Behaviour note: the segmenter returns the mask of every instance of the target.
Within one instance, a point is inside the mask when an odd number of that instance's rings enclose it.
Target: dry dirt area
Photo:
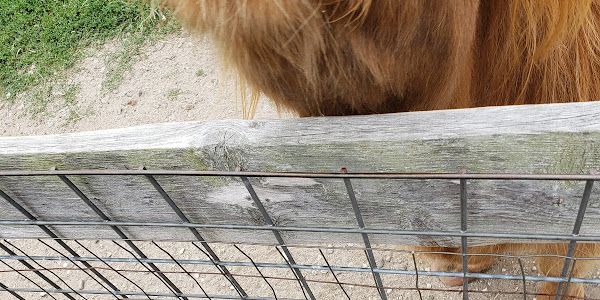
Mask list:
[[[12,104],[0,101],[0,136],[47,135],[132,126],[151,123],[212,120],[243,117],[237,96],[235,81],[232,76],[223,73],[208,41],[183,34],[171,36],[145,47],[116,89],[107,92],[103,89],[111,54],[118,50],[117,43],[109,43],[98,49],[90,50],[91,55],[80,63],[60,81],[61,88],[53,89],[54,102],[46,104],[29,105],[24,97]],[[190,268],[191,276],[184,274],[167,274],[185,292],[201,294],[200,285],[210,294],[236,295],[230,284],[218,275],[204,275],[217,272],[211,266]],[[519,294],[500,295],[492,291],[518,292],[523,290],[520,281],[479,280],[472,283],[470,288],[483,292],[473,294],[471,299],[523,299]],[[362,250],[353,250],[357,245],[345,244],[341,245],[323,245],[325,254],[329,257],[332,265],[364,268],[368,265]],[[103,290],[99,285],[69,262],[42,262],[48,268],[53,267],[74,289]],[[389,299],[419,299],[418,292],[403,290],[415,286],[414,276],[384,275],[383,279]],[[346,289],[352,299],[379,299],[375,291],[361,286],[372,285],[373,278],[367,275],[338,274],[339,281],[348,282]],[[376,251],[376,257],[379,267],[414,270],[412,256],[396,251]],[[128,278],[152,292],[169,292],[155,277],[147,275],[139,264],[121,264],[122,269],[134,270],[127,273]],[[446,289],[437,278],[421,276],[418,285],[426,290],[422,294],[423,299],[462,299],[460,292],[435,292],[430,289]],[[242,245],[242,249],[257,262],[284,263],[273,247]],[[99,257],[131,257],[111,241],[83,241]],[[177,259],[205,259],[200,252],[188,243],[159,243]],[[304,299],[296,280],[272,280],[278,298]],[[325,265],[317,248],[291,248],[298,263]],[[249,292],[258,297],[273,297],[273,290],[260,278],[241,279]],[[311,284],[318,299],[346,299],[337,285]],[[56,255],[51,249],[37,241],[9,241],[32,255]],[[260,103],[255,118],[289,118],[291,114],[279,111],[264,98]],[[215,244],[215,248],[222,260],[249,261],[239,250],[230,245]],[[10,287],[35,287],[15,272],[0,272],[0,282]],[[521,274],[515,260],[503,259],[489,271],[496,273]],[[148,242],[139,242],[139,246],[151,257],[168,259],[165,253]],[[309,270],[304,272],[309,280],[336,281],[330,272]],[[292,278],[289,270],[263,270],[266,276]],[[26,295],[27,299],[66,299],[60,294],[51,295],[30,293]],[[135,286],[116,275],[107,275],[130,290],[136,290]],[[527,275],[538,275],[534,264],[530,261],[524,265]],[[110,296],[84,295],[83,299],[115,299]],[[257,274],[253,268],[240,269],[232,268],[233,272]],[[600,298],[600,289],[596,287],[590,290],[590,297]],[[420,270],[430,270],[426,261],[417,260]],[[82,253],[86,250],[71,240],[68,244]],[[0,299],[15,299],[6,292],[0,292]],[[176,270],[175,265],[164,267],[163,271]],[[536,289],[535,283],[527,286],[529,293]],[[8,271],[7,265],[0,265],[0,271]]]
[[[23,95],[13,104],[0,100],[0,136],[38,135],[55,134],[115,128],[154,123],[211,120],[242,118],[242,110],[237,96],[234,78],[229,74],[222,73],[219,63],[207,41],[184,34],[166,38],[143,48],[142,53],[124,76],[123,81],[116,89],[107,92],[103,87],[107,79],[107,65],[111,64],[111,54],[119,51],[117,42],[109,43],[98,49],[89,49],[91,55],[76,66],[73,71],[53,85],[52,96],[56,99],[42,108],[41,100],[33,99],[33,94]],[[269,118],[290,117],[290,114],[278,113],[276,108],[269,101],[261,101],[254,118]],[[75,92],[75,99],[69,99],[69,88]]]

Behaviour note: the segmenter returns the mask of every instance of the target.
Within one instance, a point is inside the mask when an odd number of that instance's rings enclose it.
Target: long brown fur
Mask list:
[[[510,0],[494,1],[460,0],[164,0],[165,5],[173,8],[190,29],[212,36],[224,58],[238,73],[242,81],[251,87],[255,96],[261,92],[270,98],[280,107],[294,111],[300,116],[347,115],[521,104],[571,102],[600,100],[600,0]],[[561,275],[554,266],[562,259],[541,259],[539,268],[548,275]],[[599,245],[580,245],[575,253],[580,256],[600,256]],[[538,253],[545,251],[564,255],[564,245],[557,244],[550,246],[530,246],[529,250]],[[478,247],[481,253],[495,253],[510,246]],[[583,290],[580,285],[571,285],[569,296],[583,296]],[[576,273],[581,275],[591,267],[591,263],[579,263]],[[444,258],[445,268],[461,269],[451,258]],[[475,269],[486,269],[492,261],[472,262]],[[553,293],[553,284],[545,283],[541,292]]]

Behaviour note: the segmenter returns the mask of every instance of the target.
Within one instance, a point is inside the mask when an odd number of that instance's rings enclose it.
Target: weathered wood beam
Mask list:
[[[62,135],[0,138],[0,170],[47,170],[54,166],[61,170],[96,169],[136,169],[142,165],[149,169],[233,170],[238,166],[247,171],[316,172],[339,172],[343,166],[351,172],[457,173],[462,167],[473,173],[583,174],[600,166],[600,103],[580,103],[501,107],[392,114],[387,115],[269,120],[169,123]],[[507,233],[570,234],[583,192],[584,182],[472,180],[468,183],[469,231]],[[459,208],[459,182],[455,180],[356,180],[352,181],[366,226],[373,229],[458,231],[460,227]],[[255,190],[277,226],[356,228],[356,221],[343,181],[339,179],[250,178]],[[191,221],[197,223],[264,225],[264,221],[239,178],[157,176],[158,181]],[[70,176],[71,180],[113,221],[158,222],[181,222],[144,176]],[[18,177],[0,176],[0,189],[41,220],[70,221],[96,221],[101,220],[57,177]],[[218,229],[198,229],[208,241],[275,243],[271,231],[241,231]],[[121,227],[131,239],[194,240],[193,236],[187,228]],[[117,238],[108,226],[59,226],[49,227],[59,236],[65,238]],[[372,243],[461,245],[458,238],[415,236],[371,235]],[[282,232],[287,243],[312,243],[360,240],[360,234],[343,234]],[[595,184],[581,234],[600,236],[600,184]],[[0,226],[0,237],[46,237],[37,226]],[[27,219],[0,197],[0,220],[22,220]],[[471,245],[497,243],[497,239],[480,238],[470,240]]]

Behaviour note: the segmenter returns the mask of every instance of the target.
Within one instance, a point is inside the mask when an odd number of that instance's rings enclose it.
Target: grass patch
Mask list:
[[[173,89],[169,89],[167,93],[167,96],[169,100],[176,100],[177,98],[181,93],[181,89],[177,88],[171,88]]]
[[[91,110],[82,111],[79,109],[72,107],[70,108],[69,109],[69,114],[65,121],[62,124],[62,126],[67,126],[71,124],[73,124],[87,116],[90,116],[94,114]]]
[[[77,95],[80,90],[81,89],[79,84],[75,84],[67,87],[65,93],[63,94],[63,98],[66,104],[69,105],[75,105],[76,103],[76,99]]]
[[[53,92],[53,85],[44,84],[39,86],[32,92],[28,98],[27,109],[31,117],[38,117],[44,113],[48,105],[49,104],[54,101],[56,97]]]
[[[157,23],[152,27],[148,26],[144,27],[143,30],[128,32],[121,35],[121,41],[119,50],[109,55],[105,62],[107,66],[107,72],[106,79],[103,81],[102,86],[105,93],[109,92],[115,89],[122,83],[124,73],[130,69],[135,57],[141,54],[141,47],[148,42],[154,42],[159,38],[167,34],[176,32],[181,29],[181,24],[175,20],[173,20],[163,14],[159,14],[158,18],[164,21]]]
[[[95,45],[99,45],[110,39],[122,40],[124,49],[113,58],[113,63],[109,69],[109,88],[119,83],[119,79],[134,55],[138,53],[141,46],[146,42],[164,34],[178,30],[181,26],[170,18],[168,13],[152,8],[146,1],[112,0],[0,0],[0,65],[0,91],[3,99],[13,100],[17,94],[49,81],[62,71],[71,67],[85,55],[83,49]],[[31,98],[52,94],[52,88],[44,88],[34,91],[40,95]],[[43,108],[48,99],[37,105]]]
[[[64,107],[68,109],[69,114],[65,123],[65,124],[74,123],[83,117],[89,115],[90,112],[83,113],[77,102],[77,96],[81,88],[79,84],[72,84],[68,85],[64,82],[64,78],[58,78],[59,83],[46,83],[36,86],[26,93],[25,103],[27,108],[27,114],[32,118],[38,118],[47,116],[47,107],[53,102],[62,99]]]
[[[73,124],[85,117],[93,114],[93,111],[89,108],[85,109],[79,106],[77,102],[77,94],[80,92],[81,88],[80,84],[73,84],[69,85],[64,85],[60,87],[63,92],[62,95],[62,99],[64,100],[64,104],[68,109],[68,115],[61,126],[66,126],[70,124]]]
[[[206,76],[206,72],[205,74],[204,70],[200,69],[196,71],[195,75],[199,77],[203,77]]]

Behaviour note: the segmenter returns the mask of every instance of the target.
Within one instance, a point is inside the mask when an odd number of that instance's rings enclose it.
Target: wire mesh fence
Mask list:
[[[41,177],[59,178],[95,215],[98,220],[56,220],[44,215],[34,214],[16,195],[0,190],[0,197],[21,214],[21,218],[1,218],[0,225],[27,229],[34,227],[44,232],[44,239],[0,239],[0,292],[2,298],[33,299],[45,297],[51,299],[322,299],[489,299],[492,295],[518,299],[532,299],[540,295],[538,289],[541,282],[558,282],[554,296],[561,299],[572,284],[584,284],[588,299],[600,299],[600,272],[596,269],[583,276],[574,276],[576,266],[600,260],[595,254],[587,257],[574,257],[577,244],[600,242],[600,236],[580,235],[587,208],[598,197],[592,194],[594,184],[600,177],[594,172],[583,175],[470,174],[463,170],[455,174],[348,173],[343,168],[341,173],[301,173],[140,170],[91,170],[1,171],[0,178],[17,178],[24,181]],[[552,234],[537,234],[524,228],[518,233],[474,231],[469,228],[469,182],[482,180],[509,181],[573,181],[585,183],[571,231]],[[452,231],[370,228],[363,217],[360,192],[352,184],[362,180],[426,180],[459,181],[459,186],[460,230]],[[269,201],[258,193],[250,179],[275,178],[305,178],[342,181],[346,192],[347,207],[354,214],[354,223],[346,227],[286,226],[275,220],[264,204]],[[260,224],[204,223],[191,220],[178,205],[178,200],[163,188],[164,181],[181,176],[204,176],[233,178],[246,188],[248,199],[259,213]],[[103,199],[88,196],[72,178],[88,176],[131,176],[144,178],[158,193],[179,220],[146,222],[116,218],[103,203]],[[469,252],[470,242],[478,238],[513,240],[517,243],[546,242],[565,243],[565,253],[503,254]],[[421,236],[452,237],[460,239],[460,248],[456,251],[429,250],[372,243],[372,236]],[[137,240],[128,235],[129,229],[136,227],[152,228],[159,237],[161,229],[174,228],[187,230],[194,236],[193,240],[173,238],[181,241]],[[265,240],[257,234],[256,243],[222,243],[205,238],[200,230],[225,230],[242,234],[258,232],[272,235],[272,240]],[[78,239],[62,238],[61,229],[88,227],[110,229],[115,235],[114,239],[98,241],[94,235]],[[463,271],[431,269],[427,253],[459,256]],[[467,272],[467,258],[477,256],[496,256],[505,263],[486,272]],[[561,258],[561,273],[556,276],[540,273],[533,261],[541,256]],[[334,237],[331,243],[291,243],[285,240],[288,233],[311,233]],[[441,285],[437,280],[440,276],[460,278],[462,285],[454,288]],[[340,244],[339,235],[360,237]]]

